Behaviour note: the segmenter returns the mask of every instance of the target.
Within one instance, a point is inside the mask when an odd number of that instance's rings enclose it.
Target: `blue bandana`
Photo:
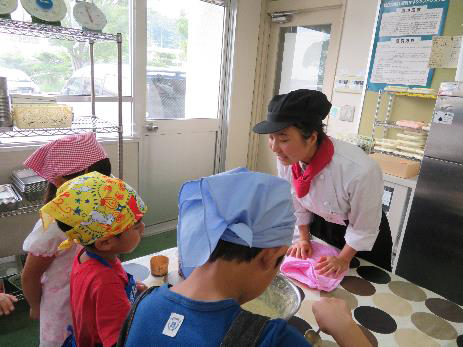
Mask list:
[[[294,230],[295,220],[289,183],[283,179],[263,173],[251,172],[244,168],[239,168],[230,171],[193,181],[187,182],[182,186],[179,196],[179,214],[177,230],[177,242],[181,269],[184,275],[188,276],[194,268],[205,264],[220,239],[237,244],[261,248],[270,248],[290,245]]]

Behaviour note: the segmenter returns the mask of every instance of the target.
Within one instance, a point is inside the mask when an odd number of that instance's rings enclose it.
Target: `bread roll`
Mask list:
[[[168,271],[168,268],[169,258],[165,256],[161,255],[157,256],[155,256],[151,257],[150,262],[150,266],[151,274],[154,276],[163,276],[167,275]]]

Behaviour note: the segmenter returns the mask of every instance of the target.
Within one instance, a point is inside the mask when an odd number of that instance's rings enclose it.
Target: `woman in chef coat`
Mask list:
[[[309,258],[311,254],[310,236],[313,235],[340,249],[339,255],[335,257],[322,257],[316,267],[320,274],[336,277],[347,269],[352,258],[357,255],[387,270],[391,270],[392,239],[387,219],[382,209],[383,178],[381,170],[375,161],[370,158],[358,147],[329,137],[324,133],[322,120],[328,115],[331,105],[323,93],[313,90],[300,89],[289,93],[275,96],[269,104],[267,119],[257,124],[253,129],[257,134],[269,134],[269,146],[277,157],[278,175],[290,182],[296,212],[297,224],[294,241],[287,254],[304,259]]]

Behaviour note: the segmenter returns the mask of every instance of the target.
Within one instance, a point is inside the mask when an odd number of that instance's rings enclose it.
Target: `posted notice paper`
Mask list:
[[[422,40],[418,37],[401,37],[399,38],[392,38],[388,41],[381,41],[377,43],[374,63],[370,80],[373,83],[397,84],[426,86],[429,71],[428,62],[431,54],[432,40]]]

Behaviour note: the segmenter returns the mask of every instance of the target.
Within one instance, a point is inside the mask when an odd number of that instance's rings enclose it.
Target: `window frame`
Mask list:
[[[134,8],[138,1],[134,0],[129,0],[128,3],[128,31],[129,33],[126,41],[129,46],[129,68],[131,72],[130,81],[131,86],[130,87],[131,95],[122,95],[122,103],[131,103],[131,108],[132,112],[131,116],[130,135],[124,135],[123,140],[131,139],[135,139],[134,132],[134,110],[133,106],[134,102],[134,74],[133,61],[134,57],[133,50],[133,35],[135,19],[134,16]],[[0,152],[13,149],[14,148],[20,148],[25,150],[30,148],[34,148],[38,146],[49,142],[52,137],[48,136],[35,136],[32,140],[21,136],[11,137],[7,142],[3,142],[0,137]],[[89,103],[89,116],[91,113],[91,95],[56,95],[57,102]],[[116,133],[105,133],[101,134],[97,133],[100,141],[105,142],[113,142],[117,140],[118,134]],[[95,99],[96,103],[107,102],[117,103],[119,99],[117,95],[113,96],[96,96]],[[112,123],[116,124],[118,123],[116,115]],[[117,66],[117,59],[114,65]],[[98,45],[98,41],[94,44]]]
[[[147,59],[146,55],[147,43],[147,0],[138,1],[134,0],[129,0],[129,34],[126,41],[129,45],[129,64],[131,73],[130,80],[131,95],[122,95],[122,103],[131,103],[131,124],[130,135],[124,135],[124,140],[141,140],[145,131],[146,117],[146,75]],[[231,86],[232,61],[237,8],[237,0],[199,0],[219,6],[224,6],[225,10],[221,68],[218,116],[219,124],[219,133],[217,137],[216,166],[216,172],[224,171],[229,117],[229,105]],[[0,150],[15,148],[33,148],[41,144],[49,142],[48,136],[38,136],[35,140],[25,140],[21,137],[14,137],[14,142],[0,142]],[[57,95],[57,102],[81,102],[90,103],[91,96]],[[118,102],[118,96],[95,96],[96,103],[105,102]],[[101,135],[101,140],[112,142],[117,138],[117,133]],[[133,76],[137,76],[136,83]]]

